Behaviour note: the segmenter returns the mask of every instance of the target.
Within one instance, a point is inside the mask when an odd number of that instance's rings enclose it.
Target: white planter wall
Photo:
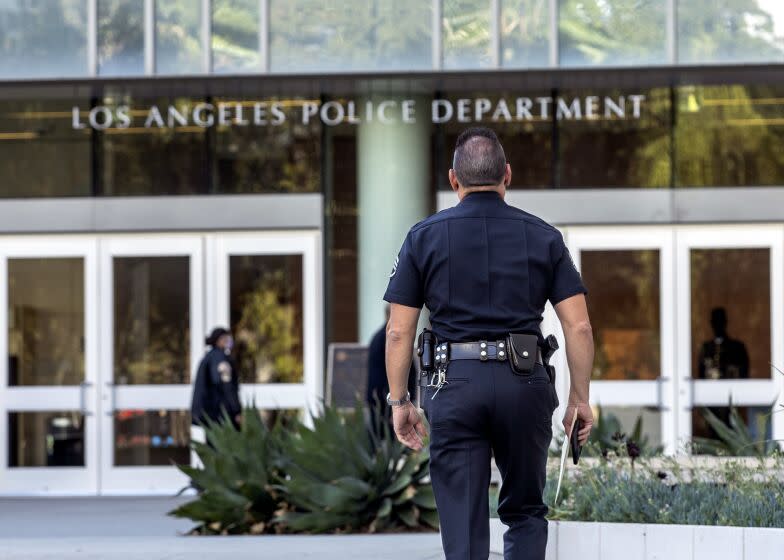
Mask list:
[[[782,560],[784,556],[784,529],[697,526],[679,525],[610,523],[550,521],[549,526],[549,536],[546,560],[657,560]],[[503,555],[503,534],[507,528],[497,519],[490,519],[491,552]]]

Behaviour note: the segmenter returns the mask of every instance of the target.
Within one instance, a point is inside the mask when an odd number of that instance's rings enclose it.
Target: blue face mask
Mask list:
[[[233,337],[229,336],[228,336],[225,343],[224,349],[226,353],[229,353],[233,349],[234,343]]]

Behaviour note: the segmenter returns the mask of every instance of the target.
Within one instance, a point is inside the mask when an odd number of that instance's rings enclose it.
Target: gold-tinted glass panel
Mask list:
[[[771,378],[770,286],[770,251],[766,248],[749,249],[692,249],[690,255],[691,277],[691,305],[692,377],[707,379]]]
[[[8,467],[55,467],[84,466],[84,417],[79,411],[47,411],[45,412],[12,412],[8,414],[9,456]]]
[[[114,466],[168,466],[172,464],[190,464],[190,412],[181,410],[168,410],[150,411],[129,409],[116,411],[114,417],[115,444],[114,449]]]
[[[724,85],[720,86],[685,86],[677,88],[677,113],[675,117],[675,186],[717,187],[728,186],[732,187],[781,185],[784,180],[784,88],[776,85]]]
[[[190,302],[189,257],[185,256],[161,257],[117,257],[113,258],[114,270],[114,382],[121,385],[140,384],[170,384],[187,383],[190,377]]]
[[[596,347],[596,353],[592,375],[595,379],[622,380],[657,379],[661,370],[660,341],[660,261],[659,250],[581,250],[581,274],[589,292],[588,303]]]
[[[14,258],[8,260],[8,386],[43,386],[76,385],[84,380],[84,264],[82,258]]]
[[[230,290],[231,326],[236,342],[236,356],[240,374],[240,381],[247,383],[268,383],[273,382],[298,383],[303,381],[303,290],[302,255],[239,255],[230,257]]]

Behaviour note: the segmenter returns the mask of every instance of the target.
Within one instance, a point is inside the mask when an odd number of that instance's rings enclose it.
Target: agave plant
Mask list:
[[[319,533],[326,532],[376,532],[409,529],[439,528],[432,487],[429,482],[429,455],[427,451],[413,453],[396,441],[388,421],[373,415],[367,422],[360,405],[348,414],[327,407],[321,415],[313,418],[312,427],[299,424],[295,434],[287,439],[283,465],[287,477],[276,487],[286,502],[273,521],[287,531]]]
[[[729,406],[730,412],[727,424],[708,408],[702,408],[701,413],[718,437],[718,439],[693,437],[693,452],[698,453],[717,455],[744,456],[763,456],[773,454],[778,447],[774,440],[758,440],[754,438],[750,429],[739,413],[736,407],[730,399]],[[765,433],[767,417],[762,416],[757,419],[758,425],[758,433]]]
[[[177,465],[191,480],[191,485],[200,491],[197,498],[173,510],[170,515],[187,518],[199,523],[191,532],[198,534],[259,534],[277,529],[270,523],[279,503],[272,486],[282,475],[279,471],[283,430],[279,423],[269,428],[264,424],[255,408],[245,408],[242,413],[241,430],[236,430],[227,417],[223,423],[210,422],[205,428],[208,443],[193,442],[192,446],[202,463],[200,467]]]

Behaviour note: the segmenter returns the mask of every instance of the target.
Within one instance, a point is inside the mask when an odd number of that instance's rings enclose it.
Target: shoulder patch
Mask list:
[[[399,256],[396,256],[393,265],[392,269],[389,275],[390,279],[391,278],[396,274],[398,268],[399,260]]]

